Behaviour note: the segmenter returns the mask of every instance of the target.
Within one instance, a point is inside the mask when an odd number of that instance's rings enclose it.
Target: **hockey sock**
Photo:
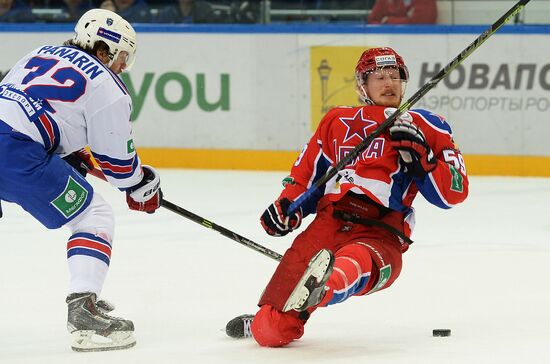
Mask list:
[[[372,259],[367,248],[358,244],[350,244],[338,250],[335,255],[335,259],[334,270],[329,279],[326,285],[329,288],[325,296],[318,306],[321,307],[342,302],[353,295],[364,292],[366,287],[371,285],[369,281],[371,276],[372,268]]]
[[[92,234],[86,233],[76,233],[70,237],[67,246],[67,259],[70,273],[70,277],[69,293],[92,292],[99,296],[108,271],[111,253],[111,246],[108,241]]]

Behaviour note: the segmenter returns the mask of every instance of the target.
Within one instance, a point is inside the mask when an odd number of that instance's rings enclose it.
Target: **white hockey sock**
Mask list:
[[[111,251],[111,246],[108,241],[98,236],[87,233],[76,233],[70,237],[67,246],[67,253],[69,269],[71,278],[70,280],[69,293],[88,292],[94,292],[98,297],[100,293],[107,274],[110,261]]]
[[[114,233],[114,216],[111,208],[99,194],[95,193],[91,203],[85,211],[66,225],[73,232],[67,244],[67,256],[70,275],[69,293],[92,292],[99,296],[109,268],[111,253],[111,243]]]
[[[75,255],[68,258],[68,263],[70,275],[69,294],[83,292],[94,292],[98,296],[99,296],[108,271],[108,265],[102,261],[89,256],[79,255]]]

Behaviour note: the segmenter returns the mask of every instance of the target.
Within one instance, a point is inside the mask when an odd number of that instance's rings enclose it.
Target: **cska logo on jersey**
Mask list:
[[[360,108],[357,112],[353,117],[339,117],[340,121],[347,127],[347,131],[342,143],[345,143],[351,139],[355,136],[358,136],[362,141],[368,136],[367,129],[378,124],[371,120],[364,118],[363,113],[363,108]]]

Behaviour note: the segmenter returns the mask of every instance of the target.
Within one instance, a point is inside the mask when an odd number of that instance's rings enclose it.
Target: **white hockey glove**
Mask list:
[[[144,211],[148,213],[154,213],[160,206],[162,199],[162,192],[160,188],[160,178],[157,172],[152,167],[145,165],[142,166],[144,176],[141,182],[127,191],[127,203],[130,209],[140,211]]]

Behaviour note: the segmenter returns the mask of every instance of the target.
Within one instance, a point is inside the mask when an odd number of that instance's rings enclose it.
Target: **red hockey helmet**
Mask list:
[[[358,92],[362,99],[368,104],[374,104],[367,93],[365,86],[368,74],[379,69],[390,68],[398,68],[402,84],[401,85],[401,98],[403,97],[409,76],[408,68],[406,66],[402,57],[390,47],[379,47],[377,48],[370,48],[363,52],[355,68],[355,75],[357,83]]]
[[[361,84],[365,82],[367,74],[381,68],[388,67],[398,68],[402,81],[407,81],[409,77],[409,73],[402,57],[390,47],[379,47],[377,48],[370,48],[363,52],[356,66],[355,72],[357,81]]]

